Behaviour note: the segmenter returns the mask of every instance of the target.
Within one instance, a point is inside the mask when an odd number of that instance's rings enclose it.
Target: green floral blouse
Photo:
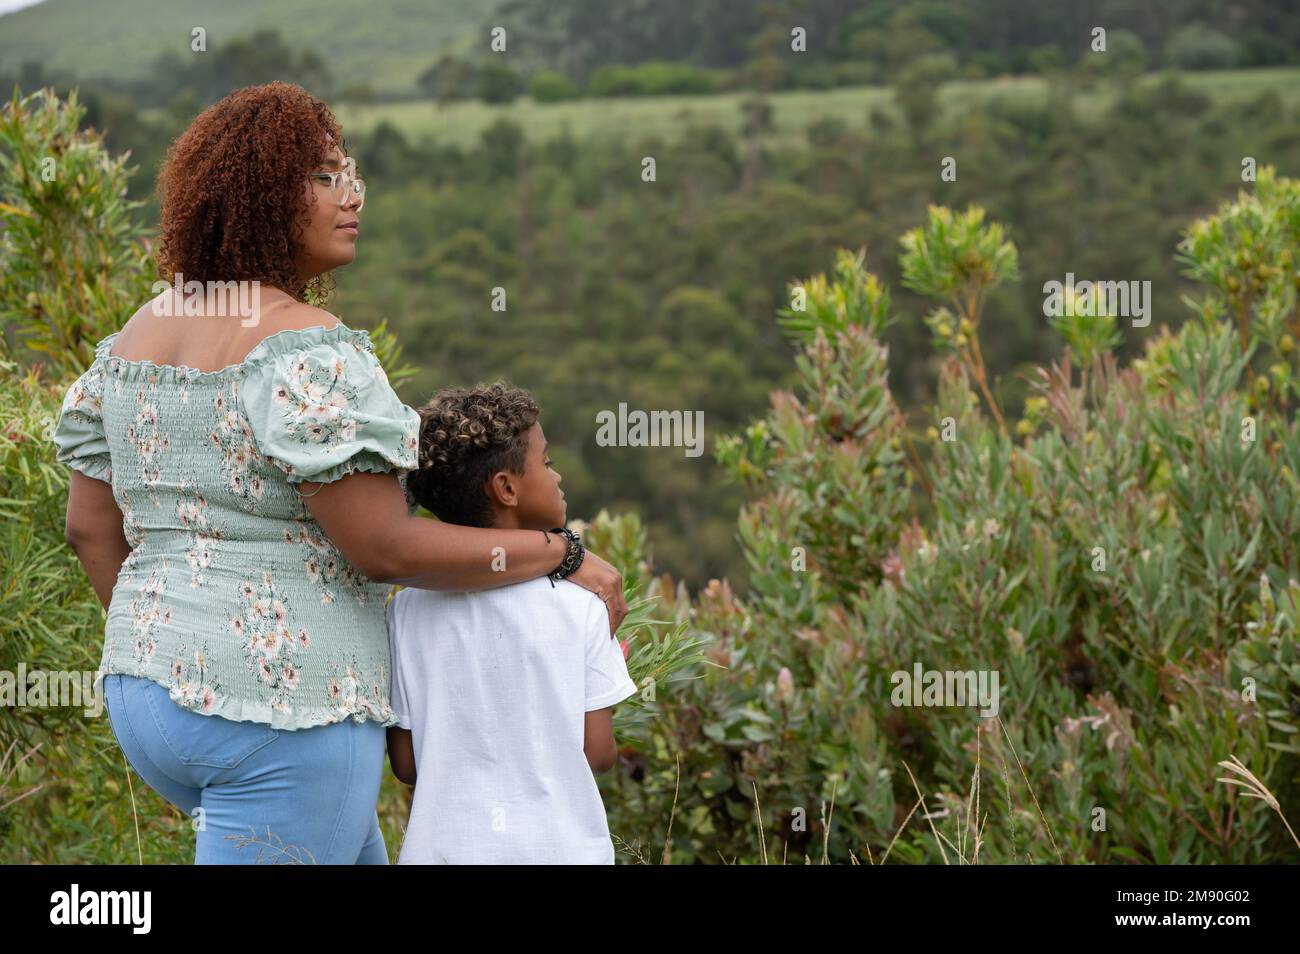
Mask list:
[[[112,485],[130,550],[112,593],[95,692],[108,672],[143,676],[167,687],[175,703],[199,713],[293,729],[352,720],[397,724],[389,704],[389,650],[384,611],[390,587],[370,580],[353,568],[327,537],[292,484],[331,481],[357,471],[408,473],[417,466],[418,413],[400,402],[375,354],[368,333],[341,325],[281,331],[268,336],[240,363],[213,372],[110,355],[116,332],[97,344],[94,363],[67,391],[54,436],[59,462]]]

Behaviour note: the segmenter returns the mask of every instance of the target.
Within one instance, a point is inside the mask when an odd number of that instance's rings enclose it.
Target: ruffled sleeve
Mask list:
[[[105,385],[105,358],[117,333],[113,333],[96,345],[94,363],[67,389],[53,434],[57,461],[92,478],[112,483],[111,457],[103,419],[103,400]]]
[[[289,483],[330,482],[357,471],[405,473],[417,467],[419,414],[402,402],[391,386],[366,332],[349,329],[340,324],[327,329],[319,327],[281,332],[267,337],[250,355],[239,391],[259,453],[284,472]]]

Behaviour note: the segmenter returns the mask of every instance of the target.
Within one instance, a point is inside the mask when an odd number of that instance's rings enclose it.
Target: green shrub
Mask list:
[[[518,73],[509,67],[490,58],[479,69],[477,77],[478,96],[483,102],[493,104],[504,104],[513,102],[522,88],[522,80]]]
[[[1200,23],[1192,23],[1180,27],[1171,33],[1165,45],[1164,56],[1166,65],[1181,69],[1195,70],[1226,69],[1237,65],[1241,53],[1232,38]]]
[[[833,276],[803,281],[808,305],[782,322],[802,346],[796,392],[776,393],[768,416],[719,444],[718,459],[750,491],[738,532],[751,572],[751,591],[743,602],[715,580],[689,611],[716,664],[660,701],[658,717],[608,799],[611,824],[634,858],[657,861],[671,821],[671,861],[802,859],[913,861],[1235,863],[1294,861],[1299,848],[1269,804],[1239,798],[1218,763],[1238,757],[1294,815],[1300,673],[1295,654],[1300,558],[1293,542],[1300,523],[1300,434],[1293,419],[1300,184],[1265,170],[1256,189],[1189,228],[1179,251],[1189,274],[1207,284],[1191,321],[1150,341],[1142,358],[1122,369],[1113,356],[1116,316],[1059,324],[1067,344],[1060,360],[1036,371],[1024,421],[1008,429],[978,357],[983,303],[990,288],[1016,277],[1016,250],[977,208],[959,214],[939,207],[903,239],[903,281],[937,303],[928,320],[944,355],[926,455],[917,452],[888,389],[881,335],[891,309],[883,287],[845,252]],[[1002,691],[998,715],[982,718],[973,707],[894,705],[892,674],[925,669],[998,672]],[[1251,357],[1280,366],[1252,379]]]
[[[1107,73],[1130,74],[1142,72],[1147,67],[1147,55],[1145,45],[1139,36],[1130,30],[1118,28],[1108,30],[1106,38],[1106,50],[1102,52],[1093,51],[1090,46],[1079,55],[1078,65],[1085,71],[1096,73]]]
[[[94,344],[120,327],[149,295],[155,276],[135,211],[142,203],[125,201],[128,175],[127,156],[110,157],[102,146],[102,134],[77,129],[85,110],[78,103],[75,90],[64,102],[47,89],[21,98],[17,90],[0,115],[0,259],[6,281],[0,283],[0,323],[24,345],[43,356],[55,377],[79,375],[92,360]]]
[[[680,94],[706,94],[719,91],[720,80],[715,72],[687,64],[661,61],[653,61],[633,66],[602,66],[592,72],[587,89],[589,95],[605,97],[622,96],[646,96]]]
[[[569,77],[561,71],[555,70],[542,70],[535,75],[531,82],[529,92],[531,97],[538,102],[556,102],[570,100],[580,97],[581,93]]]
[[[182,846],[190,821],[137,779],[131,782],[104,710],[94,714],[92,702],[83,698],[82,705],[0,706],[0,836],[4,863],[126,863],[144,854],[152,861],[181,862],[190,860]],[[12,674],[42,672],[93,674],[99,663],[105,614],[75,556],[64,540],[64,517],[69,471],[53,459],[52,433],[66,385],[43,378],[38,370],[22,370],[15,362],[0,360],[0,565],[4,565],[7,584],[0,621],[0,670]]]

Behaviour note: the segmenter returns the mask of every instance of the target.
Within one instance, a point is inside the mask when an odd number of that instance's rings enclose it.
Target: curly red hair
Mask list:
[[[201,113],[170,146],[157,180],[162,219],[159,227],[157,261],[160,278],[170,283],[177,272],[187,281],[257,280],[282,289],[305,302],[309,291],[322,303],[334,286],[328,273],[301,284],[294,265],[300,248],[298,228],[307,211],[304,177],[337,146],[347,154],[340,127],[329,106],[297,85],[278,82],[237,89]]]

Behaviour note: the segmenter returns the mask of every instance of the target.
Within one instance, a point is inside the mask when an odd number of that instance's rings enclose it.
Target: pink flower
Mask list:
[[[625,661],[628,657],[628,640],[625,639],[620,641],[620,647]]]
[[[897,586],[905,579],[905,571],[903,563],[897,551],[891,549],[881,564],[882,577],[884,581]]]

